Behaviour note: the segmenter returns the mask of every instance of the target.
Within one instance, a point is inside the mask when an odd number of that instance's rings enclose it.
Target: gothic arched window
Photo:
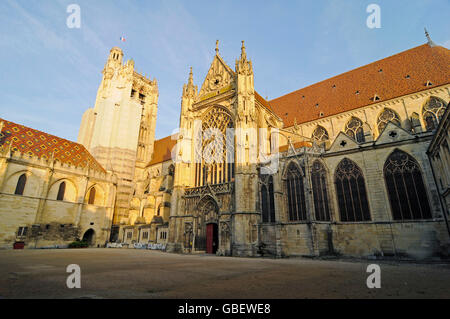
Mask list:
[[[57,197],[57,200],[61,201],[64,200],[65,191],[66,187],[66,183],[64,182],[62,182],[59,186]]]
[[[434,97],[430,97],[426,104],[424,106],[422,110],[422,114],[425,124],[427,131],[436,129],[445,111],[446,106],[444,101],[438,98]]]
[[[315,129],[312,134],[312,139],[317,141],[320,142],[328,140],[329,138],[328,131],[327,133],[326,129],[319,125],[315,128]]]
[[[354,139],[359,143],[361,143],[365,142],[364,132],[363,127],[363,122],[359,119],[355,117],[352,117],[347,123],[345,127],[345,133],[349,136]]]
[[[315,213],[316,220],[321,221],[330,221],[330,213],[328,195],[326,177],[326,172],[325,168],[319,160],[315,160],[312,166],[311,175],[314,201]]]
[[[92,187],[90,190],[89,195],[88,204],[93,205],[95,203],[96,191],[95,187]]]
[[[380,134],[389,122],[393,122],[399,126],[401,125],[400,119],[397,113],[392,110],[388,108],[385,108],[381,114],[379,115],[377,121],[378,131]]]
[[[209,184],[217,184],[231,181],[234,177],[234,136],[229,136],[232,134],[227,134],[227,129],[233,128],[233,122],[232,118],[226,110],[220,107],[213,107],[207,114],[202,123],[202,130],[199,130],[197,138],[200,144],[195,146],[196,151],[195,180],[195,186],[203,186]],[[220,154],[216,152],[220,149]]]
[[[335,173],[335,183],[339,207],[341,221],[366,221],[370,220],[370,214],[367,197],[365,183],[363,174],[360,168],[352,161],[346,158],[345,158],[339,163]]]
[[[287,193],[288,206],[289,216],[289,220],[292,221],[306,220],[306,208],[304,186],[303,179],[303,175],[298,166],[291,162],[288,167],[286,176],[285,185]]]
[[[262,219],[263,223],[274,222],[275,222],[275,208],[274,195],[273,180],[272,176],[269,176],[267,183],[268,184],[263,184],[261,187],[261,201]]]
[[[428,219],[432,217],[430,208],[420,168],[418,164],[414,158],[408,154],[399,150],[395,150],[387,159],[384,166],[384,174],[385,180],[394,220]]]
[[[26,174],[22,174],[19,178],[16,186],[15,193],[13,194],[18,195],[23,195],[27,179]]]

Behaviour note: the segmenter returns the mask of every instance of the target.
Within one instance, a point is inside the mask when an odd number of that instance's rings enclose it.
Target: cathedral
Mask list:
[[[255,90],[253,67],[244,43],[233,68],[225,63],[219,52],[218,41],[210,67],[199,89],[195,84],[192,68],[181,93],[181,110],[178,133],[155,141],[158,100],[158,82],[136,72],[133,60],[124,61],[122,49],[116,47],[111,50],[104,68],[94,107],[84,111],[77,144],[0,118],[0,248],[28,248],[63,247],[76,240],[83,240],[96,247],[104,247],[108,243],[120,243],[124,246],[159,244],[165,251],[183,253],[206,253],[227,256],[336,256],[413,258],[448,257],[450,250],[450,186],[449,153],[450,50],[434,44],[427,34],[427,43],[270,100],[264,98]]]

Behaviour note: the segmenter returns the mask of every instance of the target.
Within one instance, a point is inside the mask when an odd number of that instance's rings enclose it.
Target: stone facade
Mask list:
[[[381,99],[375,93],[372,101],[361,107],[352,107],[327,117],[320,112],[316,119],[299,123],[294,118],[292,126],[284,126],[284,121],[275,112],[278,103],[263,100],[253,88],[253,70],[243,45],[235,70],[231,70],[222,60],[216,48],[216,54],[200,91],[193,85],[192,69],[188,83],[183,87],[180,127],[177,146],[173,150],[176,157],[174,189],[172,193],[168,250],[177,252],[212,252],[222,255],[245,256],[316,256],[329,254],[351,256],[393,256],[419,259],[434,256],[448,256],[450,244],[445,212],[439,202],[439,195],[426,152],[436,129],[428,127],[426,108],[433,103],[448,104],[450,93],[448,70],[441,83],[424,82],[423,88],[389,99]],[[216,166],[195,163],[196,119],[203,125],[211,118],[224,120],[228,115],[236,131],[242,129],[253,134],[237,134],[234,146],[236,161],[232,180],[213,180]],[[397,217],[392,209],[385,168],[394,153],[410,157],[421,177],[424,193],[421,198],[430,215],[421,218]],[[367,220],[342,221],[335,177],[338,165],[347,159],[358,166],[363,178],[363,187],[367,195]],[[305,217],[296,219],[290,218],[286,170],[291,163],[295,164],[302,176],[302,195],[298,198],[304,202]],[[326,171],[324,179],[329,218],[325,220],[317,220],[314,188],[312,181],[312,167],[317,159]],[[266,166],[260,154],[273,155],[273,144],[277,144],[269,129],[276,129],[280,153],[278,169],[269,177],[261,172]],[[273,205],[274,217],[264,221],[264,205]],[[354,118],[359,120],[361,131],[348,127]],[[272,201],[262,198],[264,192],[273,197]],[[215,120],[214,127],[220,130],[222,123]],[[205,241],[217,246],[210,250]],[[326,133],[325,138],[319,136],[322,128]],[[197,183],[206,174],[206,182]],[[202,171],[207,166],[208,173]],[[330,83],[330,89],[336,87]]]
[[[0,151],[0,213],[2,221],[0,227],[0,248],[13,248],[13,243],[23,243],[26,248],[35,248],[60,246],[64,247],[75,240],[83,238],[89,242],[91,246],[102,246],[109,240],[116,190],[116,178],[109,173],[81,167],[76,167],[62,163],[57,160],[49,160],[27,155],[1,146]],[[25,180],[26,175],[26,182],[22,191],[18,194],[18,185],[21,178]],[[62,182],[65,184],[65,191],[62,197],[60,191]],[[90,198],[91,190],[95,188],[95,198]]]
[[[118,190],[114,216],[114,225],[128,221],[128,214],[135,185],[144,179],[144,168],[150,160],[153,149],[157,110],[158,92],[157,82],[136,72],[134,66],[134,60],[129,60],[123,65],[123,51],[118,48],[113,48],[103,70],[103,77],[99,87],[94,108],[90,108],[84,113],[79,132],[78,142],[84,145],[106,170],[114,172],[118,177]]]
[[[200,89],[195,85],[192,67],[182,91],[179,133],[154,141],[158,94],[157,82],[135,72],[133,60],[122,63],[123,53],[119,48],[113,48],[105,66],[95,105],[83,115],[78,140],[100,164],[100,172],[72,167],[43,159],[29,160],[41,163],[38,169],[22,155],[16,160],[14,153],[3,152],[0,184],[6,215],[17,209],[23,213],[9,217],[3,237],[24,232],[20,225],[35,225],[32,234],[40,234],[39,243],[48,245],[57,236],[62,243],[86,231],[87,223],[95,225],[96,242],[115,241],[127,244],[162,244],[170,252],[211,253],[228,256],[310,256],[333,255],[365,257],[372,256],[422,258],[448,256],[450,246],[448,184],[445,176],[448,172],[448,110],[444,113],[450,100],[450,51],[431,42],[269,101],[261,97],[255,89],[253,67],[242,41],[241,53],[232,69],[224,61],[216,44],[216,53]],[[28,185],[35,193],[19,197],[14,194],[21,168],[38,177],[35,183],[31,178]],[[94,182],[99,188],[101,207],[94,208],[84,203]],[[58,191],[52,183],[67,178],[66,197],[70,203],[55,201]],[[45,236],[41,228],[44,224],[49,226]],[[9,237],[4,242],[18,241]]]
[[[432,172],[437,184],[437,190],[439,194],[443,211],[447,213],[443,216],[446,217],[447,228],[450,229],[448,217],[450,213],[450,157],[449,146],[450,140],[449,136],[450,126],[450,109],[447,104],[447,110],[443,115],[440,123],[432,140],[429,145],[427,153],[430,159],[432,166]]]

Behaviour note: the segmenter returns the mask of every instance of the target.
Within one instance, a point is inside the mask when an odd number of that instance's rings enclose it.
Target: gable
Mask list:
[[[329,150],[329,152],[336,152],[353,149],[357,148],[360,146],[355,141],[343,132],[341,131],[335,139]]]
[[[392,142],[400,140],[405,140],[409,139],[413,136],[410,134],[402,128],[391,122],[388,122],[388,123],[383,130],[377,139],[374,145],[378,145]]]
[[[219,55],[216,55],[213,60],[211,64],[210,68],[203,83],[199,93],[199,99],[205,99],[209,97],[209,94],[215,94],[219,91],[224,91],[232,85],[234,81],[234,77],[235,73],[223,60]]]

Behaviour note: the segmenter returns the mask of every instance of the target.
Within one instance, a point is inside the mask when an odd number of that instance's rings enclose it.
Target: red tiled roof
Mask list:
[[[299,141],[301,142],[297,142],[293,143],[294,150],[302,147],[312,147],[312,143],[303,141]],[[289,144],[287,144],[285,145],[279,146],[279,152],[281,153],[287,151],[289,148]]]
[[[358,68],[269,101],[272,109],[283,119],[285,127],[293,126],[295,118],[298,124],[320,119],[319,118],[333,115],[383,101],[450,83],[450,50],[440,46],[431,46],[425,44],[400,53]],[[373,101],[375,95],[379,96],[379,100]],[[432,86],[426,86],[427,81],[431,82]]]
[[[171,152],[174,146],[176,145],[177,141],[172,139],[172,136],[168,136],[166,137],[155,141],[154,146],[153,156],[151,161],[149,162],[147,166],[149,166],[171,160]]]
[[[261,96],[255,91],[254,94],[255,92],[255,99],[258,101],[264,106],[271,111],[274,112],[272,108],[268,102]]]
[[[88,166],[93,169],[105,172],[103,168],[85,148],[83,145],[43,132],[12,122],[0,118],[0,123],[3,122],[3,127],[0,133],[0,146],[4,146],[9,147],[11,144],[11,151],[17,151],[32,156],[36,156],[40,158],[51,159],[54,153],[54,158],[65,164],[84,167]]]

